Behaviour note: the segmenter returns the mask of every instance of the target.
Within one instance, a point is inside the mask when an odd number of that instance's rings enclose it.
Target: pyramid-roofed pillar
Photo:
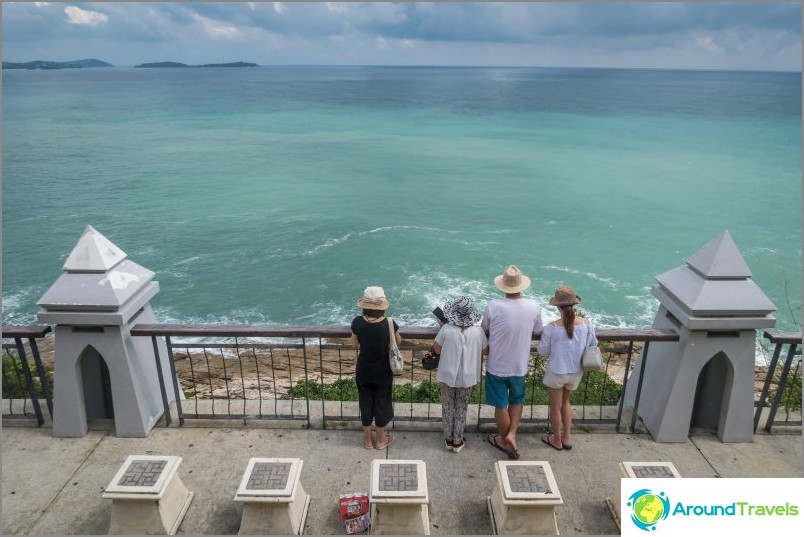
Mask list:
[[[156,362],[152,342],[146,338],[134,338],[129,334],[133,323],[156,323],[150,302],[160,289],[153,272],[128,259],[124,252],[91,226],[87,226],[63,266],[63,273],[38,301],[40,322],[54,325],[55,345],[53,436],[73,437],[84,436],[88,429],[88,419],[114,419],[117,437],[142,437],[148,434],[163,412]],[[164,341],[158,342],[163,378],[171,378]],[[168,390],[169,402],[176,397]]]
[[[725,442],[748,442],[753,440],[753,406],[756,330],[775,326],[774,305],[754,281],[749,268],[728,231],[724,231],[688,258],[685,264],[659,275],[651,293],[661,302],[652,327],[659,329],[675,329],[681,335],[678,342],[655,342],[650,344],[647,360],[640,359],[628,380],[624,396],[627,406],[634,406],[640,370],[644,367],[644,378],[638,412],[644,424],[658,442],[686,442],[691,426],[715,429],[719,438]]]

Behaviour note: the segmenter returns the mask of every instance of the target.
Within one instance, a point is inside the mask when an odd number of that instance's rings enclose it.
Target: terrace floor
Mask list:
[[[2,432],[2,534],[107,534],[110,525],[111,503],[100,495],[129,454],[177,455],[184,458],[178,472],[186,487],[196,494],[177,533],[218,535],[238,534],[242,504],[232,500],[250,457],[300,457],[305,461],[300,480],[311,498],[304,534],[346,534],[338,521],[338,502],[340,493],[367,491],[372,458],[425,460],[429,489],[431,534],[461,535],[493,533],[485,501],[495,486],[493,463],[505,456],[485,442],[485,433],[467,432],[468,446],[459,455],[445,450],[440,433],[429,431],[395,431],[398,440],[386,450],[365,450],[358,430],[286,429],[247,427],[156,427],[147,438],[118,438],[109,431],[90,431],[84,438],[53,438],[50,429],[4,425]],[[752,443],[725,444],[709,433],[696,434],[683,444],[659,444],[646,434],[580,432],[575,435],[573,451],[556,451],[541,443],[537,432],[524,432],[519,436],[522,459],[549,461],[565,504],[556,508],[560,534],[604,535],[620,533],[604,501],[616,491],[621,461],[672,461],[683,477],[802,477],[802,441],[800,429],[794,434],[757,434]]]

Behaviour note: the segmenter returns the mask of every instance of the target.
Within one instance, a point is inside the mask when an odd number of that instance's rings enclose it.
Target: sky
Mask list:
[[[801,2],[510,2],[215,2],[36,2],[2,2],[2,60],[8,61],[100,59],[122,67],[157,61],[176,61],[191,64],[244,61],[267,65],[418,65],[596,67],[802,71]]]

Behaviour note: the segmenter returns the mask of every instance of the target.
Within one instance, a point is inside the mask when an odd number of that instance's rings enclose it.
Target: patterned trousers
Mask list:
[[[442,407],[442,420],[445,439],[449,441],[461,441],[464,437],[464,431],[466,423],[468,405],[472,390],[472,387],[466,388],[459,388],[451,387],[443,383],[439,383],[441,391]]]

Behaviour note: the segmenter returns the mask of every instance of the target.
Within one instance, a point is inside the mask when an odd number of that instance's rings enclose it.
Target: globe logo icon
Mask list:
[[[670,503],[668,498],[664,492],[655,493],[648,489],[640,489],[629,497],[627,504],[632,509],[631,518],[633,523],[639,528],[645,531],[655,530],[656,524],[668,516],[670,509]]]

